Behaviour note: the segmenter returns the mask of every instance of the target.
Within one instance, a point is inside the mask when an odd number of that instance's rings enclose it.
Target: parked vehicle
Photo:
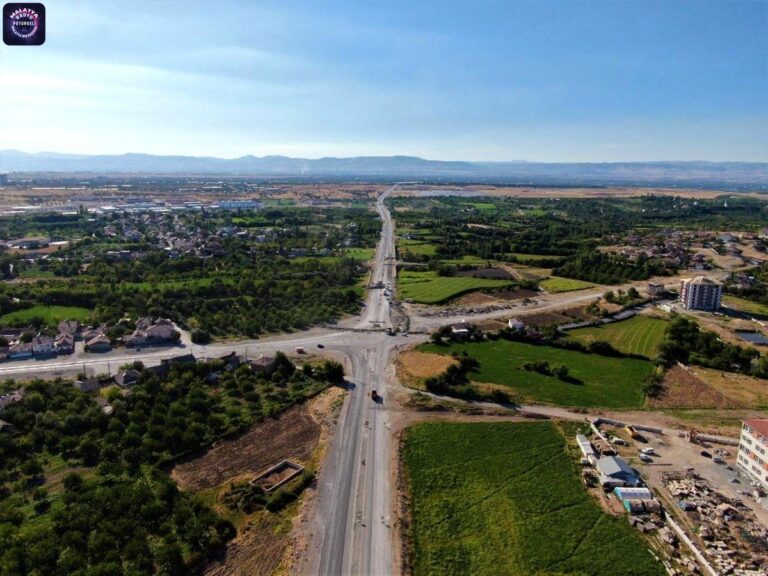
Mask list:
[[[376,389],[373,389],[371,392],[371,399],[375,401],[378,397],[378,394]]]
[[[700,452],[700,455],[706,458],[712,458],[712,454],[705,450]]]

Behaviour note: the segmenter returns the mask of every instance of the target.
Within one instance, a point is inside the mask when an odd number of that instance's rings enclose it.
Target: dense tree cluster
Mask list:
[[[553,271],[555,275],[572,278],[602,284],[614,284],[647,279],[653,276],[664,276],[673,275],[675,270],[658,259],[641,256],[636,259],[630,259],[622,255],[597,252],[591,252],[586,254],[581,254],[571,259]]]
[[[200,503],[180,493],[164,471],[165,465],[185,455],[196,453],[224,437],[237,434],[256,421],[277,415],[290,406],[309,398],[327,386],[327,378],[344,379],[336,362],[297,369],[283,354],[277,354],[275,372],[268,377],[246,365],[227,371],[222,361],[175,366],[162,378],[147,368],[128,396],[115,387],[107,392],[114,412],[108,417],[92,397],[63,381],[47,382],[37,381],[27,385],[24,400],[5,409],[3,419],[15,426],[15,434],[0,433],[0,576],[59,574],[96,575],[183,574],[232,536],[232,528]],[[63,479],[62,488],[52,484],[50,470],[77,470]]]
[[[768,363],[765,358],[760,358],[760,353],[752,347],[742,347],[722,341],[715,333],[703,330],[699,326],[694,320],[683,317],[676,317],[667,326],[664,340],[660,346],[659,358],[661,362],[669,365],[675,362],[690,363],[728,371],[738,371],[744,373],[768,378]]]

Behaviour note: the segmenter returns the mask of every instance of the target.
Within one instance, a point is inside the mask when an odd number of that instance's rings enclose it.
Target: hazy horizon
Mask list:
[[[280,157],[298,160],[346,159],[361,158],[415,158],[426,161],[445,162],[464,162],[476,164],[489,163],[503,164],[507,163],[554,164],[619,164],[694,163],[726,164],[731,163],[758,164],[768,164],[768,160],[706,160],[698,158],[675,160],[660,158],[645,160],[586,160],[582,161],[550,160],[543,161],[521,158],[494,160],[468,160],[463,158],[447,159],[434,158],[402,153],[395,153],[383,155],[335,155],[301,156],[282,154],[255,154],[247,153],[233,156],[193,154],[177,154],[172,152],[156,154],[134,150],[112,153],[102,153],[64,152],[56,150],[44,150],[32,151],[15,148],[0,149],[0,153],[16,152],[29,155],[76,156],[116,156],[139,155],[162,157],[210,158],[225,161],[254,157],[260,159],[275,157]]]

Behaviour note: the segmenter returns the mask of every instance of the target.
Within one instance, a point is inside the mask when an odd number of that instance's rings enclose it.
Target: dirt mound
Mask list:
[[[648,404],[655,408],[697,408],[720,409],[731,409],[743,407],[716,390],[697,377],[678,366],[674,366],[666,374],[662,383],[664,389],[657,398],[649,399]]]
[[[471,292],[473,293],[466,294],[457,299],[452,302],[452,307],[470,307],[494,305],[500,303],[495,293],[492,295],[479,292]]]
[[[514,290],[506,290],[494,292],[494,296],[500,299],[505,300],[515,300],[529,298],[534,298],[540,295],[537,291],[525,289],[516,289]]]
[[[184,489],[202,490],[212,488],[236,477],[251,473],[255,474],[282,459],[289,459],[304,463],[309,462],[318,443],[320,432],[320,425],[311,417],[307,405],[291,408],[279,418],[265,421],[255,425],[243,435],[235,439],[223,441],[201,456],[175,466],[171,472],[171,477]]]

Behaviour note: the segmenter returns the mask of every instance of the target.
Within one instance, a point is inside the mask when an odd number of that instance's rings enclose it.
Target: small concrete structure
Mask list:
[[[283,460],[259,474],[248,484],[260,486],[266,493],[272,492],[288,482],[303,472],[304,467],[288,460]]]

